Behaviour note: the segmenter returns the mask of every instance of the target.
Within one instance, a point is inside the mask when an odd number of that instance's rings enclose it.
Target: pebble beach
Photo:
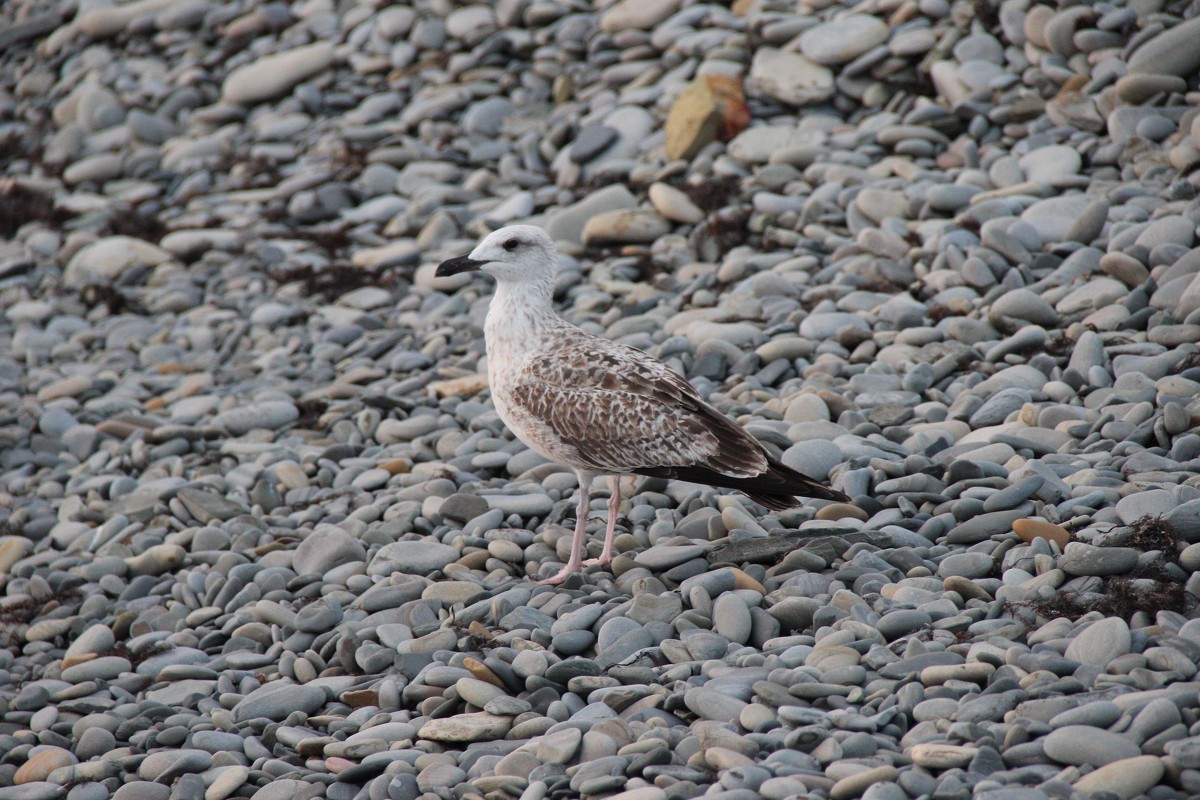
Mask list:
[[[1178,800],[1200,796],[1200,24],[1194,3],[1160,0],[1053,5],[1017,0],[735,0],[729,4],[666,0],[337,1],[11,0],[0,5],[0,800],[558,800],[856,800]],[[481,325],[493,287],[476,274],[434,279],[435,267],[510,222],[543,226],[563,253],[555,302],[571,323],[659,357],[793,467],[853,498],[769,512],[737,494],[682,482],[625,478],[612,569],[591,568],[557,588],[536,584],[565,563],[575,516],[577,477],[514,440],[489,402]],[[607,498],[598,481],[587,549],[596,557]]]

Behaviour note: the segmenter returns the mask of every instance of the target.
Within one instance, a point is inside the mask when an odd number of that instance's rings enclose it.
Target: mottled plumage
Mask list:
[[[756,502],[777,510],[797,506],[796,495],[843,501],[846,497],[774,460],[754,437],[704,401],[685,379],[646,353],[587,333],[562,320],[552,309],[552,287],[558,258],[548,235],[532,226],[513,226],[490,234],[467,258],[449,260],[439,267],[439,276],[478,268],[495,275],[499,284],[485,323],[491,393],[499,415],[521,441],[547,458],[571,466],[579,475],[582,494],[572,555],[565,569],[549,581],[558,582],[579,568],[590,483],[595,476],[640,475],[679,479],[742,490]],[[599,563],[611,562],[611,548],[619,490],[614,477],[605,547]]]

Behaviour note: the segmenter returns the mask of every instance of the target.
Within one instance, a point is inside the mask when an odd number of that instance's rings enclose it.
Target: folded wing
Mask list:
[[[599,473],[621,473],[680,479],[741,490],[768,507],[781,508],[796,506],[795,495],[844,500],[844,496],[772,459],[754,437],[704,401],[687,381],[648,354],[610,341],[582,334],[527,362],[511,392],[511,402],[544,425],[551,434],[577,451],[577,462]]]

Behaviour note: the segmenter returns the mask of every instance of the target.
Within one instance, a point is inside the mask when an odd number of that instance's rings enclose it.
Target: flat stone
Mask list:
[[[978,748],[964,745],[953,745],[933,743],[916,744],[908,750],[914,764],[927,769],[940,770],[965,767],[978,752]]]
[[[715,602],[713,614],[714,631],[739,644],[744,644],[748,641],[752,627],[751,615],[747,606],[736,594],[727,593],[720,596]]]
[[[83,35],[93,39],[104,39],[125,31],[131,22],[137,18],[156,14],[169,8],[177,0],[138,0],[130,3],[110,8],[94,9],[80,15],[75,24]]]
[[[1138,555],[1136,549],[1125,547],[1101,547],[1079,542],[1069,544],[1064,550],[1063,556],[1058,560],[1058,567],[1070,575],[1100,576],[1117,575],[1127,573],[1137,565]]]
[[[666,183],[656,182],[648,188],[648,197],[660,215],[669,220],[689,224],[693,224],[700,221],[705,217],[703,211],[693,203],[686,193]]]
[[[1166,93],[1182,93],[1186,91],[1187,85],[1186,81],[1180,76],[1157,73],[1132,73],[1122,77],[1116,82],[1115,89],[1117,95],[1122,101],[1135,105],[1139,105],[1159,94]]]
[[[441,381],[435,381],[427,387],[439,397],[458,397],[475,395],[488,387],[487,376],[484,372]]]
[[[1077,174],[1082,165],[1082,158],[1074,147],[1063,145],[1053,145],[1033,150],[1019,159],[1019,164],[1029,179],[1039,181],[1048,181],[1061,177]]]
[[[817,341],[833,338],[843,329],[869,330],[869,326],[859,315],[843,312],[810,313],[800,324],[799,331],[800,336]]]
[[[849,14],[808,29],[799,38],[799,47],[804,56],[819,64],[834,65],[845,64],[886,41],[889,35],[888,25],[879,18],[864,14]]]
[[[816,131],[778,126],[754,126],[744,130],[730,141],[726,151],[737,160],[755,164],[766,164],[780,153],[817,147],[824,141],[824,135]]]
[[[468,46],[473,46],[484,40],[496,30],[496,18],[493,10],[490,6],[480,4],[468,6],[456,9],[446,17],[446,33],[451,39],[465,42]]]
[[[7,574],[14,565],[33,549],[33,544],[27,539],[15,536],[0,536],[0,574]]]
[[[194,749],[178,749],[152,753],[139,763],[138,776],[144,779],[169,784],[183,774],[203,772],[213,765],[213,755],[205,751]]]
[[[1145,755],[1113,762],[1103,766],[1077,780],[1071,787],[1084,794],[1101,792],[1113,794],[1121,800],[1131,800],[1159,783],[1165,770],[1164,762],[1156,756]]]
[[[310,800],[314,798],[324,796],[323,790],[321,785],[290,778],[277,778],[259,789],[251,796],[251,800]]]
[[[157,266],[171,260],[172,256],[169,252],[150,243],[130,236],[110,236],[96,241],[80,249],[68,262],[63,278],[67,286],[78,288],[90,284],[111,285],[132,269]]]
[[[369,575],[389,575],[397,572],[420,575],[428,575],[442,569],[458,560],[461,555],[457,548],[434,541],[413,541],[407,540],[388,544],[381,548],[371,560],[368,570]]]
[[[13,777],[14,784],[19,785],[36,782],[45,781],[54,770],[76,763],[77,759],[71,752],[58,747],[48,746],[43,747],[35,752],[22,764]]]
[[[72,186],[84,183],[103,183],[118,178],[123,174],[125,157],[118,153],[95,155],[75,162],[63,172],[63,181]]]
[[[1100,666],[1106,666],[1116,658],[1131,651],[1132,641],[1129,625],[1121,618],[1107,618],[1093,623],[1075,636],[1065,651],[1065,657],[1070,660]]]
[[[260,58],[229,73],[222,86],[222,99],[229,103],[251,105],[280,96],[301,82],[326,69],[333,63],[335,50],[331,42],[318,42]]]
[[[909,218],[911,202],[903,192],[895,190],[864,188],[856,196],[854,202],[857,208],[877,223],[889,217],[904,219]]]
[[[333,526],[321,526],[318,530],[307,536],[297,548],[293,556],[293,567],[298,575],[323,574],[336,567],[355,561],[365,561],[366,551],[362,544],[343,529]]]
[[[918,609],[896,609],[882,616],[876,624],[877,631],[888,641],[893,641],[905,635],[910,634],[929,626],[932,622],[931,616],[927,613]]]
[[[1118,706],[1110,701],[1098,700],[1062,712],[1050,719],[1048,724],[1054,729],[1070,726],[1087,726],[1093,728],[1108,728],[1120,718],[1122,712]]]
[[[748,704],[741,700],[718,691],[701,687],[687,689],[684,695],[684,701],[690,711],[703,719],[736,723],[742,711]]]
[[[1181,767],[1188,769],[1200,769],[1200,737],[1192,737],[1169,742],[1164,745],[1165,752]]]
[[[1177,535],[1187,542],[1195,542],[1200,540],[1200,500],[1192,500],[1174,507],[1163,520],[1174,529]]]
[[[1118,734],[1104,730],[1081,725],[1071,725],[1058,728],[1047,735],[1043,743],[1046,754],[1055,760],[1066,764],[1100,766],[1124,759],[1132,758],[1141,754],[1140,749],[1134,742]]]
[[[662,595],[643,593],[635,596],[627,614],[628,618],[642,625],[655,621],[669,623],[673,621],[683,610],[683,604],[681,598],[675,594],[666,594]]]
[[[623,209],[600,213],[590,218],[584,226],[582,237],[583,243],[588,246],[642,243],[651,243],[668,232],[670,227],[667,221],[654,210],[646,209]]]
[[[992,557],[986,553],[960,553],[950,555],[942,559],[938,567],[938,574],[943,577],[955,576],[969,578],[979,578],[988,576],[992,571],[994,566]]]
[[[580,164],[590,161],[602,152],[618,138],[617,132],[611,128],[601,125],[593,125],[582,129],[571,146],[570,155],[571,160]]]
[[[1044,243],[1064,241],[1075,222],[1092,201],[1084,194],[1069,194],[1037,201],[1020,214],[1021,220],[1032,225]]]
[[[491,715],[484,711],[428,720],[417,732],[420,738],[453,743],[475,742],[502,739],[511,727],[511,717]]]
[[[239,722],[259,718],[264,718],[279,721],[297,709],[312,714],[325,703],[326,695],[322,689],[309,685],[298,685],[280,682],[266,684],[248,694],[233,707],[234,718]]]
[[[957,525],[946,535],[946,542],[950,544],[974,544],[1010,530],[1016,521],[1025,515],[1023,511],[1018,509],[980,514]]]
[[[1129,72],[1173,75],[1183,78],[1188,78],[1200,70],[1200,52],[1192,45],[1200,35],[1200,18],[1192,18],[1162,32],[1140,46],[1130,57],[1128,61]]]
[[[113,680],[124,674],[132,671],[132,664],[128,659],[118,656],[103,656],[70,666],[62,670],[61,675],[62,679],[71,683],[81,683],[94,680]]]
[[[113,800],[168,800],[171,794],[171,789],[167,785],[141,780],[133,780],[122,785],[113,795]]]
[[[635,563],[641,566],[660,571],[669,569],[704,555],[706,548],[699,545],[658,545],[649,548],[637,554],[634,559]]]
[[[1065,548],[1070,541],[1070,534],[1065,528],[1045,520],[1034,518],[1026,518],[1013,521],[1012,528],[1023,541],[1030,542],[1039,538],[1055,542],[1061,549]]]
[[[1066,240],[1085,244],[1091,244],[1101,235],[1110,210],[1110,203],[1105,199],[1099,198],[1088,204],[1067,231],[1065,236]]]
[[[869,769],[841,778],[830,788],[829,793],[831,800],[852,800],[863,795],[869,788],[877,784],[886,784],[894,782],[899,774],[897,769],[889,764]]]
[[[623,0],[606,10],[600,17],[600,28],[608,34],[628,29],[649,30],[675,12],[679,6],[679,0]]]
[[[746,88],[751,92],[766,95],[788,105],[801,106],[823,102],[834,93],[834,74],[826,67],[798,53],[760,46],[755,52]]]
[[[433,415],[416,415],[403,420],[385,420],[380,423],[376,431],[376,439],[382,444],[393,444],[413,440],[430,433],[437,429],[438,421]]]
[[[224,800],[232,795],[246,783],[250,771],[248,767],[237,765],[233,765],[214,769],[216,774],[205,793],[205,800]]]
[[[973,430],[1001,424],[1007,420],[1011,414],[1019,410],[1027,403],[1031,401],[1031,393],[1027,390],[1020,388],[1004,389],[992,396],[972,415],[968,421]],[[1000,508],[989,508],[988,510],[1004,510],[1013,506],[1005,506]]]
[[[919,722],[943,720],[950,720],[958,710],[958,703],[951,698],[931,698],[918,703],[913,709],[913,718]]]
[[[494,699],[504,695],[504,690],[490,683],[473,678],[461,678],[456,682],[455,687],[460,697],[478,708],[482,708]]]
[[[1058,313],[1039,295],[1026,289],[1015,289],[1001,295],[991,306],[991,313],[1022,320],[1035,324],[1045,326],[1057,325],[1060,318]]]
[[[540,761],[547,764],[569,764],[577,753],[582,739],[583,733],[579,728],[569,727],[561,730],[552,735],[544,736],[539,739],[534,752]]]
[[[832,503],[822,507],[816,512],[815,519],[829,521],[836,521],[842,519],[856,519],[864,522],[870,519],[866,512],[855,506],[844,503]]]
[[[636,208],[639,202],[623,184],[615,184],[587,194],[583,199],[548,216],[545,225],[545,230],[554,240],[582,244],[583,231],[588,220],[600,213],[615,210]]]
[[[1130,525],[1145,517],[1156,517],[1164,515],[1176,507],[1177,502],[1171,492],[1166,490],[1148,490],[1124,496],[1116,505],[1117,514],[1123,523]]]
[[[193,517],[202,524],[206,524],[228,520],[238,515],[246,513],[248,509],[243,505],[215,492],[188,488],[181,488],[176,496]]]
[[[231,435],[240,436],[256,429],[279,429],[296,421],[299,417],[299,412],[295,405],[289,401],[273,400],[227,410],[216,415],[211,422],[215,426],[227,430]]]

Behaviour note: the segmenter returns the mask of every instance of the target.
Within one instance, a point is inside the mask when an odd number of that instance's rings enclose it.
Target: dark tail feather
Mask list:
[[[802,504],[795,496],[785,495],[773,495],[745,492],[746,496],[756,503],[770,509],[778,511],[783,511],[802,506]]]
[[[848,502],[850,498],[795,470],[772,458],[768,458],[768,469],[760,475],[746,478],[732,477],[699,465],[680,467],[659,467],[635,469],[634,473],[650,477],[675,479],[739,490],[756,502],[774,510],[784,510],[801,505],[795,498],[800,496],[833,501]]]

